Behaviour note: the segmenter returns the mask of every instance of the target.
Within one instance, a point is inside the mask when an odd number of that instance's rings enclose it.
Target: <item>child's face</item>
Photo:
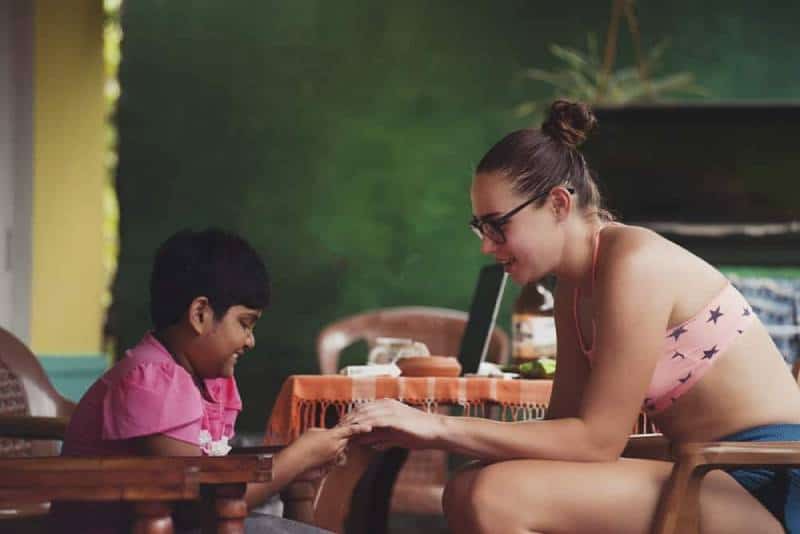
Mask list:
[[[222,318],[218,320],[212,315],[211,321],[207,323],[196,342],[191,359],[194,372],[200,377],[205,378],[230,377],[234,375],[234,369],[238,359],[244,352],[253,348],[255,344],[253,329],[262,312],[242,305],[236,305],[229,308]]]

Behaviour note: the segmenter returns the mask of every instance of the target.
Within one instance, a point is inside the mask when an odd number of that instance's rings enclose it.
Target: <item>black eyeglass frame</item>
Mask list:
[[[473,232],[482,240],[487,237],[497,244],[504,244],[506,241],[506,237],[502,229],[503,226],[507,224],[514,215],[530,204],[550,194],[550,192],[557,186],[536,195],[502,215],[498,217],[485,220],[473,215],[469,223],[469,225]],[[483,231],[484,225],[488,226],[499,238],[499,240],[487,235],[488,233]],[[564,187],[571,194],[575,194],[575,189],[571,187]]]

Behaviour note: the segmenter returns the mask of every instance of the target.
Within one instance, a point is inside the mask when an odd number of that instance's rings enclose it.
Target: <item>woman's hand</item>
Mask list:
[[[392,399],[384,399],[359,405],[350,413],[343,418],[343,424],[356,424],[371,428],[372,432],[354,437],[354,442],[372,446],[379,449],[384,449],[395,446],[412,449],[427,448],[432,448],[436,446],[442,433],[443,420],[441,415],[427,413]]]

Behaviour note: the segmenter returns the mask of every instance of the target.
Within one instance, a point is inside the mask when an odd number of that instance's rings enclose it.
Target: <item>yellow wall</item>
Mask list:
[[[33,253],[30,331],[32,350],[38,354],[96,354],[100,352],[103,309],[101,301],[104,287],[102,224],[105,140],[103,84],[104,80],[102,38],[103,17],[102,0],[36,0],[35,5],[33,135]]]

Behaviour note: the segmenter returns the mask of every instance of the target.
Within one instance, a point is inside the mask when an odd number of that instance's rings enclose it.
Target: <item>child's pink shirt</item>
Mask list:
[[[64,442],[62,454],[66,456],[117,455],[137,454],[132,447],[131,438],[160,434],[201,447],[203,431],[207,432],[213,441],[233,437],[235,421],[242,404],[234,378],[205,379],[205,385],[212,402],[204,399],[189,373],[177,363],[161,343],[148,333],[125,357],[96,381],[83,397],[71,418]]]
[[[152,334],[148,333],[125,357],[96,381],[81,399],[70,420],[62,450],[63,456],[106,456],[137,455],[132,438],[160,434],[198,446],[206,454],[224,454],[226,447],[215,447],[212,442],[222,445],[234,435],[234,424],[242,405],[235,378],[204,379],[210,401],[205,399],[190,375],[170,354]],[[76,505],[72,503],[56,503],[53,508],[52,524],[72,530],[80,526],[81,532],[112,532],[123,527],[124,514],[112,504],[98,505]]]

